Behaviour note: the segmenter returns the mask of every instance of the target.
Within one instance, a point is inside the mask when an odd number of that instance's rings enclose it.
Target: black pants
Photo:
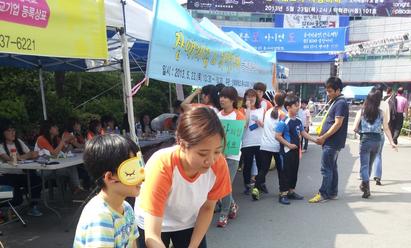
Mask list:
[[[295,150],[291,150],[287,153],[281,155],[283,164],[282,163],[282,167],[281,174],[279,171],[279,176],[280,192],[284,192],[289,190],[290,189],[295,189],[297,181],[299,165],[299,150],[297,149],[293,149]]]
[[[302,146],[303,150],[307,150],[308,146],[308,139],[305,139],[303,136],[301,139],[301,148]],[[304,127],[304,129],[308,134],[309,132],[309,127]]]
[[[14,189],[13,194],[13,198],[10,204],[16,205],[20,205],[23,201],[23,192],[20,188],[25,188],[28,193],[27,174],[3,174],[0,178],[0,184],[5,185],[12,186]],[[41,193],[41,178],[33,171],[31,169],[29,173],[30,177],[31,190],[32,198],[36,199],[40,199]],[[33,201],[32,203],[34,204],[37,202]]]
[[[393,140],[395,144],[398,144],[398,137],[400,136],[401,130],[403,126],[403,124],[404,118],[403,113],[397,113],[395,120],[392,122],[395,122],[391,125],[392,127],[392,129],[390,128],[392,132]]]
[[[277,152],[273,152],[262,150],[260,150],[261,166],[258,171],[258,176],[257,174],[256,179],[255,186],[261,190],[260,185],[265,184],[266,178],[266,176],[269,170],[273,155],[275,160],[276,165],[277,169],[281,164],[280,154]]]
[[[186,248],[189,246],[191,238],[194,228],[190,228],[190,229],[172,232],[162,232],[161,234],[161,238],[166,248],[167,247],[168,248],[170,244],[170,240],[172,243],[174,248]],[[139,228],[138,229],[140,236],[138,239],[138,247],[141,248],[145,248],[147,247],[145,243],[145,233],[143,229]],[[206,239],[205,235],[204,237],[200,243],[199,248],[207,248]]]
[[[243,160],[243,175],[245,187],[251,183],[251,170],[253,162],[253,158],[255,157],[258,170],[262,169],[261,168],[260,146],[254,146],[250,147],[246,147],[242,148],[241,149]]]

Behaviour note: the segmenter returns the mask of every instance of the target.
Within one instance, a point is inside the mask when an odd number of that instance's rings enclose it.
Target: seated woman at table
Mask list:
[[[114,133],[116,120],[111,116],[109,115],[104,115],[106,116],[102,116],[101,119],[102,130],[101,134],[105,134]]]
[[[83,135],[82,134],[81,125],[80,121],[76,118],[72,117],[73,118],[69,118],[66,124],[65,129],[62,136],[64,138],[71,136],[75,138],[69,143],[67,150],[68,149],[69,151],[73,150],[77,150],[77,152],[83,152],[85,145],[85,140]],[[89,189],[91,185],[91,181],[89,176],[83,165],[79,166],[77,166],[79,176],[81,181],[81,185],[86,189]]]
[[[62,138],[70,139],[70,137],[72,138],[71,143],[70,141],[69,146],[70,150],[75,148],[79,149],[83,149],[84,147],[85,141],[83,136],[81,133],[81,125],[79,120],[75,118],[69,118],[67,122],[65,127],[65,131],[63,133]]]
[[[56,124],[49,120],[45,120],[41,125],[40,130],[40,135],[37,140],[35,147],[35,151],[46,150],[51,154],[51,156],[57,157],[74,138],[75,137],[69,136],[63,137],[61,140],[59,137],[59,130]],[[70,177],[70,182],[73,188],[73,192],[76,193],[83,191],[82,187],[80,186],[80,182],[78,172],[76,166],[71,166],[56,171],[57,175]],[[52,171],[45,171],[45,176],[50,176],[52,173]]]
[[[38,152],[32,152],[23,141],[16,136],[15,126],[8,120],[1,120],[0,135],[0,160],[6,162],[11,161],[10,151],[14,149],[17,151],[17,156],[18,160],[34,159],[38,156]],[[6,169],[1,169],[0,174],[0,185],[8,185],[13,187],[13,198],[10,204],[19,205],[23,202],[23,193],[21,188],[24,188],[28,193],[28,182],[27,177],[22,170]],[[41,193],[41,180],[39,176],[37,176],[34,170],[29,170],[31,194],[32,198],[36,199],[40,199]],[[31,208],[27,214],[33,216],[41,216],[42,214],[38,209],[36,200],[32,200],[30,204]]]
[[[143,114],[140,119],[141,129],[142,127],[143,134],[148,135],[154,132],[154,131],[151,126],[151,119],[149,115],[147,114]]]
[[[102,132],[102,126],[100,121],[96,119],[94,119],[89,122],[89,125],[86,137],[87,140],[91,140],[94,136],[100,135]]]

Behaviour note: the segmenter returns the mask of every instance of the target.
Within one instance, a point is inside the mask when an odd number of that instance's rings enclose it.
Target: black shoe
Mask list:
[[[382,186],[381,181],[379,178],[376,178],[375,181],[376,181],[376,185],[381,186]]]
[[[260,187],[260,189],[263,193],[268,194],[269,193],[267,188],[265,184],[262,184]]]
[[[293,193],[288,193],[287,195],[288,199],[297,200],[303,200],[304,198],[304,197],[300,195],[295,192],[291,192]]]
[[[290,205],[290,202],[286,195],[283,195],[279,197],[279,203],[283,204],[284,205]]]
[[[371,193],[370,195],[370,191],[369,182],[362,182],[361,187],[360,187],[363,192],[362,198],[366,198],[365,199],[370,197]]]

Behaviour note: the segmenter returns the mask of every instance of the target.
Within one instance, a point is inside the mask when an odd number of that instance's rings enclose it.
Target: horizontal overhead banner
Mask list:
[[[104,7],[104,0],[98,0],[88,1],[80,0],[0,0],[0,53],[7,53],[29,55],[75,58],[106,59],[108,55]]]
[[[188,0],[187,9],[210,10],[232,11],[241,12],[279,13],[308,14],[335,15],[366,16],[403,16],[401,17],[411,16],[411,0],[265,0],[253,1],[237,0],[233,1],[221,0]]]
[[[267,58],[267,56],[263,56],[258,52],[253,52],[245,48],[224,35],[218,32],[206,22],[199,23],[190,16],[188,12],[174,1],[166,0],[158,0],[156,10],[150,46],[150,52],[148,62],[148,77],[168,82],[200,86],[222,83],[228,86],[236,87],[239,92],[243,92],[246,89],[252,87],[254,83],[259,81],[271,86],[273,65]]]
[[[293,14],[276,14],[274,23],[275,27],[294,28],[328,28],[349,27],[349,16],[320,15],[315,15]]]
[[[331,15],[313,15],[293,14],[285,14],[284,17],[283,27],[286,28],[336,28],[340,27],[339,22],[339,16]]]
[[[344,28],[330,28],[308,29],[299,29],[269,28],[253,28],[231,27],[221,27],[226,32],[233,31],[252,46],[259,51],[281,51],[304,52],[333,52],[344,51],[346,33],[348,29]]]

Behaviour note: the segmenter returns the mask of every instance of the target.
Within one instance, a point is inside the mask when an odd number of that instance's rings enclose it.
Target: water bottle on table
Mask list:
[[[10,164],[16,166],[17,166],[18,163],[17,158],[17,152],[16,148],[12,148],[11,150],[10,148],[10,155],[11,159]]]

